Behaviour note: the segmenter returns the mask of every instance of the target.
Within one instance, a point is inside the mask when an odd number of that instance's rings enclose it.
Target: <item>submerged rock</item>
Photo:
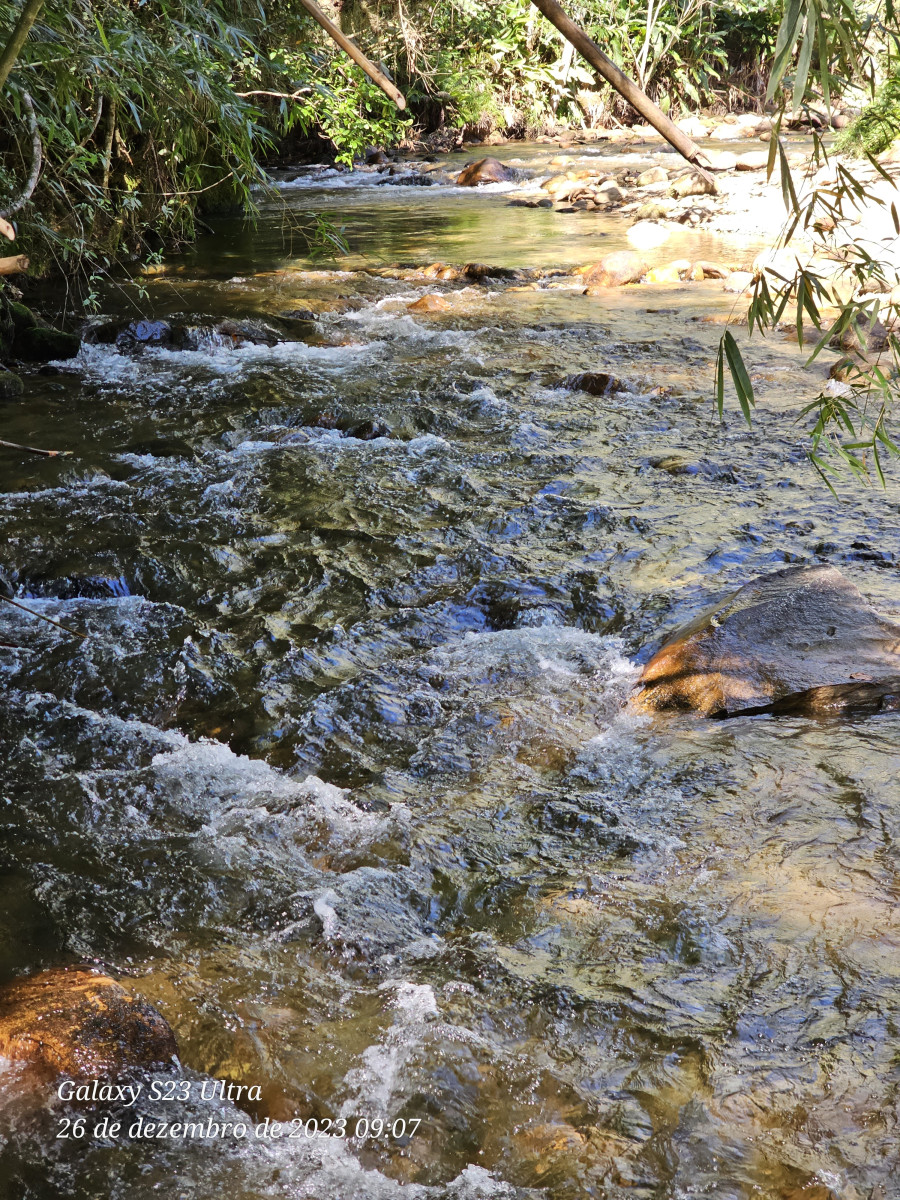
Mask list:
[[[38,1079],[63,1073],[77,1080],[111,1079],[136,1068],[164,1067],[178,1054],[174,1035],[168,1024],[151,1006],[106,975],[79,968],[56,968],[13,982],[0,989],[0,1056],[29,1065]]]
[[[391,429],[385,422],[377,418],[372,418],[349,426],[345,431],[345,436],[365,441],[391,437]]]
[[[588,372],[570,375],[559,382],[558,387],[568,390],[580,390],[596,396],[603,396],[625,390],[625,384],[613,375],[603,372]]]
[[[463,278],[478,282],[491,278],[500,279],[517,279],[523,277],[523,272],[516,269],[474,262],[463,265],[461,272]]]
[[[437,294],[426,294],[415,301],[407,305],[407,311],[414,313],[422,313],[443,312],[448,310],[452,307],[450,301],[444,296]]]
[[[0,401],[15,399],[22,395],[24,391],[24,383],[20,376],[4,368],[0,368]]]
[[[191,321],[175,321],[143,319],[129,322],[107,321],[89,325],[84,332],[84,341],[94,344],[113,345],[122,352],[138,351],[148,348],[159,348],[176,351],[196,351],[210,342],[237,347],[248,344],[273,346],[285,338],[285,330],[260,319],[228,319],[216,321],[211,317],[208,322],[199,317]],[[297,310],[284,314],[288,320],[298,319],[307,320],[315,314],[308,310]]]
[[[488,183],[507,182],[513,178],[513,172],[494,157],[487,157],[467,164],[460,173],[456,181],[458,186],[470,187]]]
[[[139,345],[154,346],[170,346],[173,341],[173,329],[169,322],[161,320],[141,320],[131,322],[117,333],[114,339],[115,345],[121,349],[129,349]]]
[[[807,713],[869,712],[895,707],[900,678],[900,626],[879,614],[840,572],[829,566],[787,568],[749,583],[675,633],[646,664],[630,706],[641,711],[679,710],[720,717],[754,712]]]

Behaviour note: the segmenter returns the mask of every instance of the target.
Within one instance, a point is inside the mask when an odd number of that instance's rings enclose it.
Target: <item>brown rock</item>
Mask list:
[[[863,681],[832,685],[820,685],[785,697],[770,704],[739,710],[722,715],[735,716],[768,713],[775,715],[788,715],[822,717],[835,716],[850,712],[859,715],[874,715],[879,713],[900,711],[900,674],[893,677],[878,681]]]
[[[449,310],[451,307],[450,303],[446,297],[435,294],[427,294],[406,306],[408,311],[412,313],[433,312],[441,312]]]
[[[607,255],[598,263],[582,272],[589,289],[595,287],[602,288],[620,286],[636,282],[648,271],[649,265],[643,255],[635,251],[617,251]]]
[[[503,165],[499,160],[493,157],[487,157],[465,165],[456,181],[458,186],[468,187],[488,183],[506,182],[513,178],[511,170]]]
[[[600,372],[587,372],[567,376],[556,386],[569,390],[580,390],[596,396],[603,396],[626,389],[624,383],[611,374]]]
[[[425,277],[451,281],[459,279],[460,275],[458,268],[444,263],[439,262],[430,265],[424,268],[420,273]]]
[[[5,985],[0,991],[0,1056],[27,1064],[41,1077],[63,1074],[82,1080],[112,1078],[135,1068],[160,1067],[169,1064],[178,1052],[172,1029],[151,1006],[106,975],[79,968],[55,968]]]
[[[667,216],[675,202],[669,198],[664,199],[647,201],[639,205],[633,214],[635,221],[649,220],[655,222]]]
[[[579,181],[570,174],[563,174],[549,177],[541,186],[542,190],[546,191],[553,199],[560,200],[566,199],[580,186]]]
[[[880,711],[894,706],[900,675],[900,627],[876,612],[851,582],[830,566],[787,568],[749,583],[676,633],[645,666],[631,705],[641,711],[686,710],[709,716],[729,716],[750,711],[825,713]]]

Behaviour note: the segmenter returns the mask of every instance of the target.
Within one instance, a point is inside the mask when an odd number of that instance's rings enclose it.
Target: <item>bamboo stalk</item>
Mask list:
[[[612,62],[576,23],[571,20],[556,0],[531,0],[535,6],[576,49],[589,64],[694,167],[704,180],[718,193],[715,181],[701,166],[701,149],[675,125],[650,98]]]
[[[0,276],[17,274],[27,271],[29,264],[28,256],[22,255],[15,256],[0,258]]]
[[[322,27],[344,52],[348,54],[375,83],[389,96],[401,111],[407,107],[405,98],[383,72],[379,70],[320,8],[313,0],[300,0],[301,5]]]
[[[6,237],[10,241],[15,240],[16,235],[14,227],[7,221],[3,218],[0,218],[0,234]]]
[[[0,89],[4,85],[33,24],[43,6],[44,0],[26,0],[23,10],[8,42],[0,55]]]

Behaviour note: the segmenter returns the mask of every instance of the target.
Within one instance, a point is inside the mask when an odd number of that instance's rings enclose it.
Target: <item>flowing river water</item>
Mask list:
[[[26,399],[3,408],[3,437],[72,449],[71,459],[3,459],[0,564],[26,604],[90,635],[84,643],[0,605],[3,896],[0,959],[3,978],[61,963],[97,963],[149,998],[175,1028],[185,1077],[261,1085],[253,1120],[302,1118],[302,1138],[59,1140],[60,1104],[25,1112],[9,1077],[3,1089],[1,1172],[13,1196],[447,1200],[499,1199],[889,1200],[900,1195],[899,715],[857,720],[634,718],[620,705],[659,638],[724,592],[784,563],[834,563],[885,611],[898,612],[898,491],[850,489],[837,501],[808,467],[797,407],[816,385],[785,337],[749,344],[760,406],[753,432],[733,410],[720,425],[711,399],[715,345],[735,300],[716,282],[579,295],[567,277],[446,284],[387,265],[479,261],[511,268],[566,267],[626,246],[621,216],[508,207],[510,188],[394,187],[373,173],[316,173],[288,182],[254,227],[230,219],[146,284],[106,296],[107,313],[256,318],[292,311],[304,339],[235,348],[209,334],[196,350],[127,352],[91,344],[57,376],[33,376]],[[324,211],[345,224],[352,253],[335,264],[309,261],[289,216]],[[750,259],[756,249],[686,229],[659,256]],[[604,398],[558,387],[567,374],[610,370],[627,386]],[[241,1118],[231,1102],[194,1094],[185,1111],[222,1122]],[[508,148],[537,174],[557,148]],[[440,292],[447,309],[410,314],[409,303]],[[305,1135],[344,1120],[346,1138]]]

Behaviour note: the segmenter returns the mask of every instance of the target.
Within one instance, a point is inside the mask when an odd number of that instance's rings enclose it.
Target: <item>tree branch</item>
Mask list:
[[[314,89],[310,87],[303,87],[290,94],[278,91],[260,90],[254,90],[234,93],[237,97],[244,98],[256,96],[265,96],[287,100],[295,100],[305,96],[313,94]]]
[[[6,218],[21,209],[30,198],[36,188],[42,165],[42,148],[36,114],[32,100],[29,93],[23,92],[22,97],[29,116],[30,131],[32,136],[32,168],[23,190],[18,197],[0,212],[0,218]]]

